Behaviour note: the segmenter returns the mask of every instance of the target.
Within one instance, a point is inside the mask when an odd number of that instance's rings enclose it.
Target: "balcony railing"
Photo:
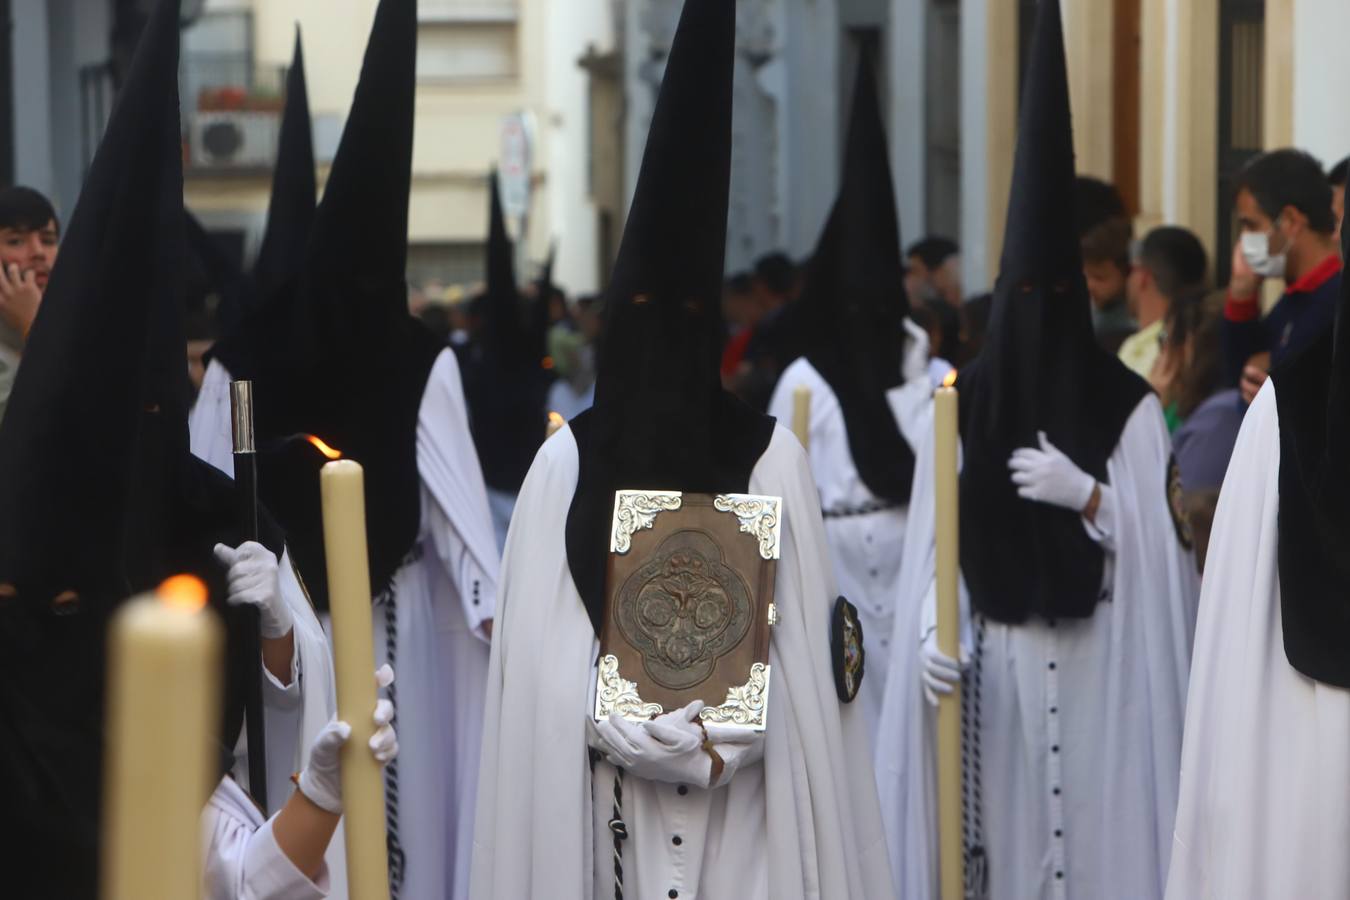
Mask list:
[[[185,163],[189,173],[254,173],[268,171],[274,164],[284,102],[285,68],[256,68],[247,54],[199,54],[184,58],[180,77],[185,135]]]
[[[441,23],[458,22],[515,22],[519,16],[519,0],[421,0],[419,7],[419,16],[423,22]]]

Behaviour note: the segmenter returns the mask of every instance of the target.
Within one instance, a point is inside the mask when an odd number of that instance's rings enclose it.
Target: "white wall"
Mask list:
[[[1294,144],[1314,154],[1328,167],[1350,154],[1350,71],[1346,57],[1346,36],[1350,34],[1350,0],[1294,0]]]
[[[961,15],[961,108],[962,230],[960,241],[963,285],[966,295],[973,295],[990,288],[997,273],[998,260],[988,259],[987,222],[989,218],[987,153],[988,137],[985,88],[987,73],[986,60],[989,37],[987,25],[988,4],[1007,0],[963,0]]]
[[[564,3],[544,2],[539,14],[546,16],[547,47],[544,80],[544,120],[539,126],[549,131],[546,166],[549,191],[549,216],[540,226],[558,243],[554,279],[573,294],[594,292],[599,286],[597,267],[598,242],[596,214],[589,195],[589,75],[577,64],[590,44],[601,50],[614,46],[608,6],[603,0]]]
[[[48,50],[49,45],[46,0],[12,0],[14,82],[12,86],[14,108],[15,180],[56,200],[56,183],[51,146],[50,111],[51,101]],[[59,213],[68,218],[74,198],[63,198],[71,201],[60,203]]]
[[[892,0],[890,13],[889,90],[891,105],[888,134],[890,141],[891,159],[901,225],[902,240],[908,245],[927,233],[926,208],[926,36],[927,16],[925,0]]]
[[[789,0],[783,5],[784,53],[774,65],[781,68],[783,86],[779,97],[779,151],[784,161],[779,170],[778,193],[783,212],[783,246],[794,258],[801,259],[812,253],[838,189],[840,157],[839,63],[838,12],[835,0]]]

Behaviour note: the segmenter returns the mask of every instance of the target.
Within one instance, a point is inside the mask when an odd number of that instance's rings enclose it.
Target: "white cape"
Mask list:
[[[564,543],[566,519],[578,477],[577,448],[569,427],[545,442],[523,486],[509,537],[490,669],[471,895],[479,900],[517,900],[530,897],[588,900],[596,895],[595,872],[609,858],[610,836],[595,832],[585,719],[595,635],[569,571]],[[750,492],[783,496],[785,513],[775,598],[781,617],[772,634],[773,685],[764,760],[738,772],[732,779],[763,779],[765,859],[744,859],[735,835],[723,834],[719,847],[725,864],[742,867],[750,884],[761,876],[774,900],[874,898],[893,897],[863,720],[857,705],[841,707],[835,693],[828,636],[834,588],[817,501],[804,454],[791,434],[780,427],[751,477]],[[652,788],[640,779],[628,778],[624,790]]]
[[[822,508],[826,512],[825,529],[839,592],[857,607],[866,647],[866,673],[859,698],[866,714],[870,736],[875,740],[888,672],[891,667],[897,610],[900,600],[901,559],[909,507],[882,508],[862,515],[857,511],[882,505],[863,481],[853,461],[843,411],[832,388],[805,357],[789,364],[776,386],[767,411],[785,427],[793,424],[795,391],[802,386],[810,390],[809,461]],[[918,447],[929,421],[932,393],[928,370],[929,342],[925,333],[905,319],[909,335],[902,374],[905,382],[888,392],[888,400],[902,435],[911,448]]]
[[[1166,497],[1170,445],[1159,402],[1151,394],[1134,410],[1107,465],[1115,500],[1111,521],[1100,522],[1108,555],[1103,601],[1089,620],[1034,621],[1015,627],[988,621],[983,642],[981,748],[984,845],[988,856],[990,896],[999,900],[1042,900],[1072,898],[1160,898],[1163,894],[1177,793],[1182,727],[1198,582],[1193,555],[1180,544]],[[877,761],[888,842],[902,900],[931,900],[937,896],[932,713],[923,700],[917,649],[913,670],[893,666],[889,677]],[[934,593],[932,447],[931,433],[920,450],[903,568],[905,597],[924,597],[923,633],[932,627]],[[969,633],[969,616],[963,608],[963,632]]]
[[[1197,629],[1183,752],[1181,784],[1167,897],[1171,900],[1260,900],[1267,898],[1345,898],[1350,892],[1350,691],[1316,682],[1292,668],[1284,651],[1278,569],[1278,486],[1280,462],[1279,420],[1273,384],[1266,384],[1246,414],[1216,512]]]
[[[429,376],[420,407],[417,434],[417,464],[423,487],[422,555],[399,570],[395,578],[398,639],[396,669],[402,676],[396,685],[401,748],[398,772],[402,847],[408,858],[402,897],[467,897],[489,651],[485,622],[494,618],[500,561],[481,468],[470,433],[467,410],[456,357],[449,348],[440,354]],[[386,608],[375,609],[376,661],[386,661],[389,650]]]

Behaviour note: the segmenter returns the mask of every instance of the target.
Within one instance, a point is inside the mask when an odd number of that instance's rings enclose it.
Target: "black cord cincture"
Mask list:
[[[972,663],[963,679],[962,704],[962,790],[963,852],[965,867],[965,895],[968,900],[986,900],[989,895],[989,877],[988,862],[983,837],[982,812],[981,731],[981,700],[983,651],[987,621],[982,615],[975,619],[975,644]]]

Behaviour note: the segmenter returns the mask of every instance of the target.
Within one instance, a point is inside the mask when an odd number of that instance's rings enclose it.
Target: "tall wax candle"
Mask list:
[[[795,389],[793,396],[794,412],[793,416],[792,429],[804,448],[810,450],[810,426],[812,393],[810,387],[800,386]]]
[[[339,718],[349,724],[353,732],[341,751],[341,775],[350,897],[362,900],[388,900],[389,886],[383,771],[367,746],[374,732],[373,714],[377,697],[374,675],[374,644],[362,466],[352,460],[337,460],[322,467],[320,481]]]
[[[959,623],[958,392],[950,383],[936,391],[934,416],[935,438],[935,498],[937,637],[939,649],[953,659],[959,658]],[[940,870],[941,900],[960,900],[964,897],[961,801],[962,781],[961,690],[959,686],[941,699],[937,716],[937,746]]]
[[[108,697],[108,741],[105,768],[104,856],[102,894],[104,900],[179,900],[201,896],[200,818],[217,773],[214,741],[219,725],[224,628],[206,607],[206,587],[194,578],[180,576],[165,582],[158,592],[129,600],[114,616],[110,629]]]

